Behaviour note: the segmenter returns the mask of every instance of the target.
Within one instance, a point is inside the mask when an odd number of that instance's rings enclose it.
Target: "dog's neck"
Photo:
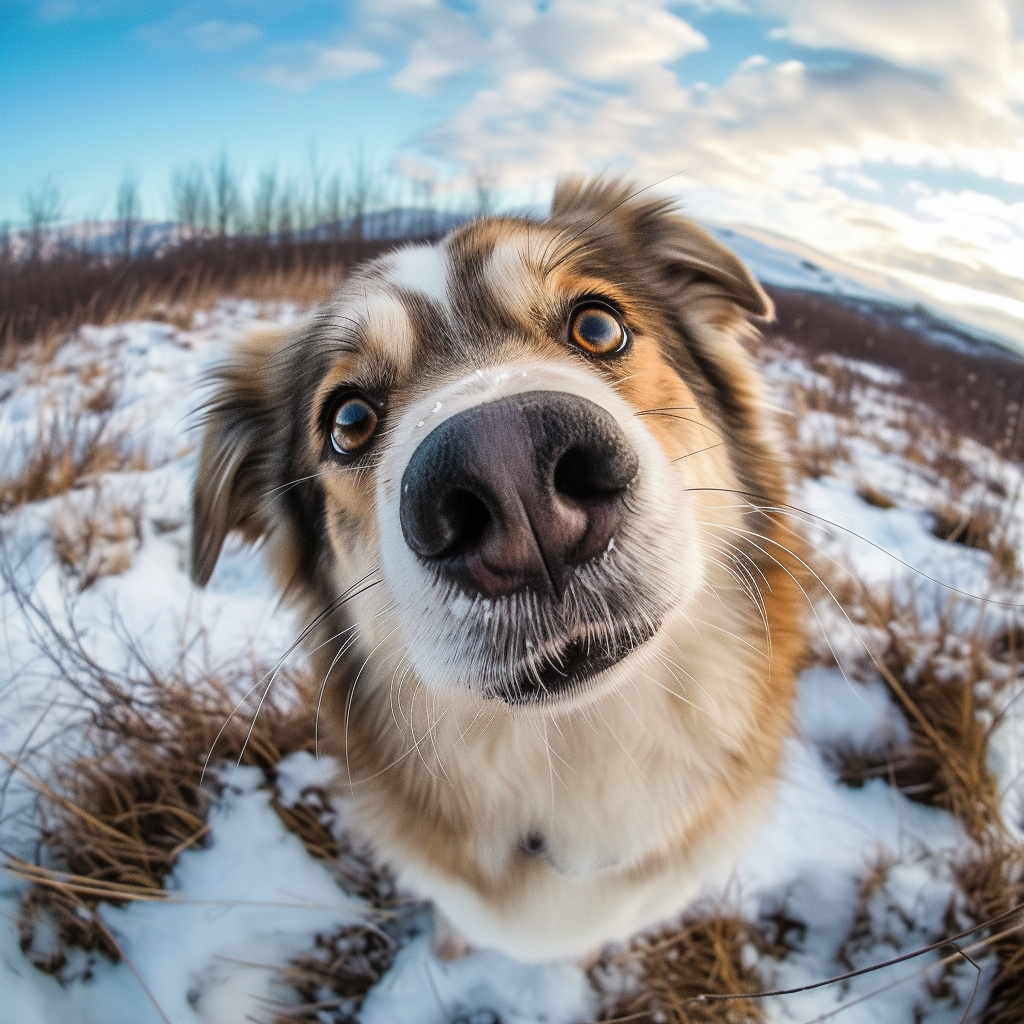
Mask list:
[[[694,608],[674,613],[657,637],[623,666],[618,684],[595,700],[566,710],[511,707],[500,701],[429,691],[394,657],[365,658],[356,688],[324,711],[342,764],[341,783],[350,793],[365,828],[417,857],[426,856],[487,888],[504,877],[525,849],[545,858],[560,874],[581,877],[608,870],[634,867],[686,843],[688,833],[706,824],[720,782],[740,760],[748,767],[751,789],[773,776],[779,750],[767,747],[759,759],[749,746],[757,731],[759,678],[771,670],[767,645],[749,640],[765,634],[753,597],[735,600],[736,583],[722,568],[712,572]],[[403,813],[394,814],[393,800],[403,805]]]

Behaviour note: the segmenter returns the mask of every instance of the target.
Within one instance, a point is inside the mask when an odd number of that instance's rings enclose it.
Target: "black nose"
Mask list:
[[[461,411],[431,431],[416,449],[403,475],[400,511],[402,531],[410,549],[471,592],[492,598],[526,588],[546,591],[560,598],[571,569],[606,550],[625,513],[624,494],[640,468],[638,457],[611,414],[585,398],[557,391],[531,391]]]

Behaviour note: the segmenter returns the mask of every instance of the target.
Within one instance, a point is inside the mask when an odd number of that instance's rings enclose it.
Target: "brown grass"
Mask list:
[[[993,559],[993,564],[999,575],[1006,579],[1012,579],[1019,574],[1020,570],[1015,546],[1010,535],[1009,517],[988,506],[983,507],[965,508],[952,504],[944,504],[932,510],[932,533],[939,539],[989,553]]]
[[[939,611],[936,624],[927,628],[918,617],[912,594],[876,588],[874,594],[856,586],[857,596],[850,600],[852,614],[880,643],[873,661],[865,657],[861,665],[847,667],[866,678],[876,675],[887,685],[907,725],[910,741],[902,746],[883,741],[865,746],[842,742],[822,751],[843,783],[857,787],[872,779],[883,778],[912,800],[957,814],[972,837],[981,838],[1001,825],[996,781],[988,767],[989,739],[998,721],[993,700],[999,687],[1016,676],[1020,667],[1006,662],[999,666],[992,622],[982,615],[972,630],[959,629],[956,622],[964,609],[962,599],[948,599]],[[1008,645],[1015,642],[1020,628],[1011,614],[1003,635]]]
[[[145,256],[129,261],[113,261],[69,251],[52,259],[0,264],[0,358],[15,359],[26,346],[43,346],[46,352],[81,324],[104,324],[138,318],[162,319],[188,328],[195,310],[209,307],[225,295],[263,300],[291,300],[306,304],[318,303],[336,287],[348,267],[397,245],[395,240],[335,239],[273,241],[261,238],[212,238],[185,243],[158,255]]]
[[[398,944],[385,931],[369,925],[350,925],[341,928],[329,935],[318,935],[313,950],[306,954],[295,958],[281,976],[281,982],[294,992],[297,1003],[277,1006],[276,1024],[291,1022],[308,1022],[318,1024],[325,1019],[324,1014],[329,1011],[335,1021],[353,1021],[366,995],[392,964]]]
[[[149,467],[145,454],[132,444],[127,432],[114,429],[109,410],[101,413],[90,413],[82,409],[65,409],[50,410],[50,416],[40,415],[34,440],[23,442],[21,451],[7,451],[5,465],[0,467],[0,514],[27,503],[48,499],[67,492],[93,475],[113,471],[139,471]]]
[[[897,502],[888,494],[866,481],[862,481],[857,485],[856,493],[863,501],[872,506],[880,509],[887,510],[897,507]]]
[[[112,671],[92,658],[76,637],[51,632],[52,644],[44,650],[69,687],[79,694],[83,728],[82,755],[54,761],[44,780],[21,765],[11,768],[27,774],[37,793],[41,868],[22,865],[20,872],[35,882],[23,901],[20,921],[23,951],[39,968],[59,974],[67,963],[68,946],[99,950],[116,960],[117,946],[94,911],[100,900],[117,903],[136,898],[160,899],[162,883],[183,851],[204,843],[206,813],[220,786],[216,771],[204,773],[204,765],[226,762],[260,767],[272,787],[277,763],[290,752],[313,749],[314,683],[306,676],[281,672],[252,725],[262,686],[236,711],[236,696],[265,674],[256,666],[198,672],[188,668],[196,652],[190,649],[176,668],[164,673],[151,666],[136,647],[129,646],[134,663],[131,671]],[[309,816],[283,814],[283,820],[318,856],[326,854],[322,822]],[[41,613],[45,629],[53,625]]]
[[[988,930],[988,948],[995,959],[996,967],[985,1008],[976,1019],[980,1024],[1020,1024],[1024,997],[1024,875],[1024,848],[1001,838],[990,838],[957,865],[957,877],[966,900],[968,915],[977,923],[990,921],[1016,908],[1022,908],[1022,913]]]
[[[703,916],[689,915],[678,925],[636,938],[626,952],[603,959],[590,971],[591,981],[604,1002],[600,1021],[630,1020],[646,1024],[753,1024],[764,1019],[762,1010],[754,1000],[738,999],[703,1002],[698,998],[703,995],[752,993],[764,989],[764,981],[753,963],[766,948],[765,938],[753,924],[740,916],[726,914]]]
[[[108,497],[97,487],[90,504],[83,508],[65,504],[50,517],[50,538],[58,563],[75,581],[80,590],[85,590],[102,577],[123,573],[131,567],[135,554],[142,542],[142,526],[143,508],[141,502],[129,505]]]
[[[820,355],[837,355],[895,369],[903,379],[893,390],[898,395],[920,402],[935,412],[956,436],[968,436],[1019,463],[1024,460],[1024,359],[996,345],[980,342],[919,310],[911,311],[837,298],[829,295],[767,286],[776,308],[776,320],[767,330],[770,341],[779,337],[800,347],[813,362]],[[949,344],[936,343],[934,335],[944,335]]]

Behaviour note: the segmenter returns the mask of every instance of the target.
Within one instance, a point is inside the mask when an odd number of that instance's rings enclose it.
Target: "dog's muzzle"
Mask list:
[[[469,594],[494,598],[530,588],[560,600],[573,569],[608,549],[627,510],[625,500],[640,468],[638,456],[611,414],[596,404],[575,394],[556,391],[528,391],[476,406],[453,415],[430,432],[414,451],[401,480],[400,523],[407,545],[416,555]]]

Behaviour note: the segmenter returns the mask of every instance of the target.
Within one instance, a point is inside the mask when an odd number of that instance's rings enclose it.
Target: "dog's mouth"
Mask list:
[[[585,633],[568,636],[552,645],[547,645],[540,655],[525,659],[513,669],[511,675],[493,688],[491,695],[511,704],[524,704],[549,702],[579,690],[580,686],[616,665],[651,639],[657,632],[658,624],[643,622],[621,627],[614,633],[595,636]]]

